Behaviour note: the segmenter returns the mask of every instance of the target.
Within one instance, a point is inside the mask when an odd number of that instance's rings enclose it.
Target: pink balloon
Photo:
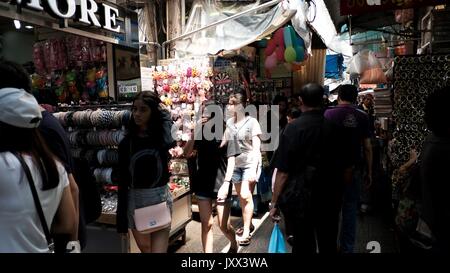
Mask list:
[[[265,63],[265,68],[269,70],[271,70],[276,67],[277,63],[277,57],[275,51],[273,54],[266,58]]]

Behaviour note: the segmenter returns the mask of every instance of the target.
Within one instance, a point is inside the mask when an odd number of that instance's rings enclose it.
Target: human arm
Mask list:
[[[79,216],[79,189],[74,177],[72,174],[68,174],[69,185],[71,194],[71,197],[74,205],[75,213],[76,217],[75,218],[76,223],[75,224],[77,228],[75,233],[71,240],[78,240],[78,236]]]
[[[253,148],[251,154],[252,152],[253,163],[252,161],[251,169],[252,175],[254,172],[254,176],[248,180],[251,182],[255,182],[257,178],[257,174],[259,166],[261,159],[261,154],[260,149],[261,145],[261,141],[259,137],[259,135],[252,137],[252,146]]]
[[[228,195],[229,189],[229,188],[234,170],[235,164],[235,156],[229,156],[227,160],[227,167],[225,177],[223,183],[218,192],[217,197],[217,201],[220,202],[224,202]]]
[[[253,124],[251,133],[252,139],[252,146],[251,157],[253,160],[250,167],[251,167],[251,173],[255,175],[253,177],[249,179],[249,181],[254,182],[258,179],[257,175],[258,171],[259,166],[260,168],[261,158],[261,141],[260,137],[262,133],[261,127],[259,123],[256,119],[253,119]]]
[[[409,172],[416,162],[417,160],[417,152],[413,148],[410,152],[410,156],[408,161],[399,168],[399,172],[402,176],[403,175]]]
[[[280,219],[278,211],[277,205],[276,205],[281,192],[283,191],[286,182],[288,178],[288,174],[284,172],[277,170],[274,187],[274,190],[272,196],[270,210],[270,214],[272,221],[279,221]]]
[[[52,233],[65,234],[70,234],[72,239],[76,237],[78,227],[77,226],[76,213],[75,208],[71,194],[70,186],[66,186],[63,190],[62,197],[60,202],[51,227]]]

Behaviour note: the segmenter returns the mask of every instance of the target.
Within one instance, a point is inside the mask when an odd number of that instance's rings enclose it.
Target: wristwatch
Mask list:
[[[276,205],[278,204],[270,202],[269,205],[269,210],[274,209],[272,208],[276,208]]]

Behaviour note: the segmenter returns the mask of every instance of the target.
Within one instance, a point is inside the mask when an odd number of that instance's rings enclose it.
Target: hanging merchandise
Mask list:
[[[55,96],[60,103],[75,103],[91,101],[108,98],[108,94],[106,62],[106,44],[102,41],[71,35],[69,35],[64,38],[51,39],[35,43],[33,46],[33,59],[36,69],[37,75],[33,78],[38,79],[37,74],[40,78],[45,79],[45,89],[39,81],[35,80],[32,86],[34,91],[39,92],[53,92]]]
[[[307,54],[305,54],[305,45],[303,39],[297,35],[292,26],[289,25],[285,27],[278,29],[273,36],[273,38],[269,41],[266,49],[265,50],[265,61],[264,66],[269,72],[272,70],[280,63],[284,65],[288,71],[295,71],[300,70],[302,65],[304,65],[303,61],[305,61],[307,57]]]
[[[396,57],[394,61],[394,92],[392,110],[392,116],[396,127],[392,134],[396,141],[391,147],[392,161],[396,169],[409,160],[409,152],[413,148],[420,154],[423,142],[429,132],[426,127],[424,110],[426,103],[426,99],[433,91],[450,84],[450,73],[448,69],[450,66],[450,55],[423,55],[421,56],[404,56]]]
[[[107,72],[105,68],[103,67],[102,67],[98,69],[95,75],[96,79],[96,83],[97,93],[100,98],[104,98],[108,97],[107,84]]]
[[[380,63],[377,58],[373,52],[369,52],[367,65],[366,70],[362,73],[360,81],[361,84],[375,84],[386,83],[387,81],[386,77]]]
[[[396,10],[395,13],[395,20],[397,23],[404,24],[409,22],[413,20],[414,18],[414,9],[403,9],[399,10]]]

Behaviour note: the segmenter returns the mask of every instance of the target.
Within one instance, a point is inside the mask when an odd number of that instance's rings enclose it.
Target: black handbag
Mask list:
[[[23,169],[27,178],[33,197],[37,212],[39,216],[42,227],[46,238],[49,250],[49,253],[54,253],[54,243],[49,231],[41,205],[34,182],[33,178],[32,177],[31,172],[28,166],[20,153],[13,153],[17,158],[22,166]]]

